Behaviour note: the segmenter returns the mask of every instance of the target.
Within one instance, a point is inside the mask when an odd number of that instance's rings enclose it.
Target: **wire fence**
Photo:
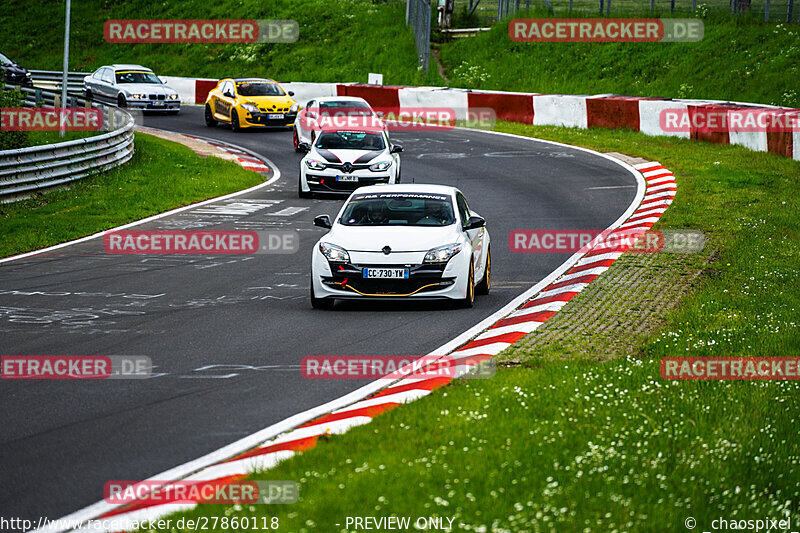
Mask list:
[[[413,28],[415,35],[415,41],[418,58],[418,69],[427,71],[429,63],[430,49],[431,9],[431,0],[407,0],[406,9],[406,23]]]
[[[565,15],[571,12],[601,14],[608,16],[651,15],[662,16],[693,14],[703,16],[714,13],[749,14],[767,22],[782,23],[800,23],[800,0],[559,0],[455,0],[455,17],[460,25],[483,25],[490,24],[523,10],[546,10],[557,15]]]

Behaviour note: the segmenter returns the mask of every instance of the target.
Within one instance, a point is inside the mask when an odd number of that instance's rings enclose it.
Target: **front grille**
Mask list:
[[[332,277],[323,277],[323,283],[333,288],[341,290],[351,290],[354,294],[361,293],[387,296],[408,294],[412,292],[416,294],[440,290],[455,283],[453,278],[443,278],[444,264],[401,265],[383,265],[331,263]],[[361,269],[370,267],[385,268],[409,268],[409,279],[363,279]]]
[[[336,177],[307,174],[306,176],[310,188],[317,190],[346,191],[352,191],[359,187],[384,183],[388,183],[389,177],[385,176],[369,177],[359,177],[358,181],[354,182],[342,182],[336,181]],[[320,184],[321,179],[325,182]]]

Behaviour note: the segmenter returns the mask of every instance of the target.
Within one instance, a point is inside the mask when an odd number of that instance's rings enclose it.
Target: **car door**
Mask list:
[[[96,97],[103,99],[107,99],[107,90],[105,82],[103,80],[103,75],[107,69],[107,67],[102,67],[93,74],[91,78],[91,85],[90,87]]]
[[[216,115],[226,121],[230,121],[231,113],[232,109],[235,104],[235,96],[233,84],[229,79],[221,85],[217,100],[214,103],[214,111]]]
[[[464,231],[472,244],[473,252],[473,262],[475,282],[482,279],[483,274],[484,256],[486,252],[484,244],[484,234],[485,230],[483,227]],[[461,219],[462,228],[464,227],[472,214],[471,213],[465,198],[461,192],[457,192],[456,197],[457,205]]]
[[[116,87],[115,71],[111,68],[106,68],[101,77],[103,84],[103,96],[109,100],[116,102],[118,94],[118,91]]]

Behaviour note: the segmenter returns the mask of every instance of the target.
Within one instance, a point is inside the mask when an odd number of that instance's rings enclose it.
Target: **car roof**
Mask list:
[[[394,192],[398,193],[402,192],[407,193],[429,193],[453,195],[459,190],[454,187],[449,186],[430,184],[386,184],[382,185],[373,185],[358,188],[354,193]]]
[[[274,80],[266,78],[228,78],[226,79],[231,79],[235,82],[248,82],[263,81],[272,83],[276,83]]]
[[[346,127],[334,127],[322,129],[319,134],[326,133],[351,132],[383,133],[385,131],[379,127]]]
[[[366,103],[366,100],[360,97],[346,96],[330,96],[328,97],[321,97],[313,99],[319,102],[341,101],[358,102],[362,102]]]
[[[140,65],[132,64],[114,64],[109,66],[116,70],[141,70],[148,71],[152,72],[152,69]]]

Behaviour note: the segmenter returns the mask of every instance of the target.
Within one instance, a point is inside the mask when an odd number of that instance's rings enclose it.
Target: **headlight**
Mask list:
[[[299,105],[300,104],[296,103],[291,106],[289,111],[290,113],[294,113],[298,111],[299,107]]]
[[[241,107],[251,113],[256,113],[259,111],[256,105],[245,103],[240,105],[242,106]]]
[[[320,242],[319,248],[321,252],[329,261],[336,262],[341,262],[350,263],[350,258],[348,252],[342,248],[338,246],[323,242]]]
[[[433,248],[427,252],[424,258],[424,262],[429,263],[435,263],[446,262],[461,251],[462,245],[458,243],[451,244]]]
[[[326,164],[322,162],[312,159],[306,159],[305,162],[306,166],[310,169],[315,170],[323,170],[326,168]]]
[[[176,100],[180,97],[179,96],[176,92],[176,94],[170,94],[166,97],[170,100]]]
[[[132,94],[128,97],[135,100],[141,100],[146,99],[146,95],[144,94]]]
[[[383,171],[387,170],[392,164],[392,161],[386,161],[384,162],[380,162],[370,165],[369,169],[374,172]]]

